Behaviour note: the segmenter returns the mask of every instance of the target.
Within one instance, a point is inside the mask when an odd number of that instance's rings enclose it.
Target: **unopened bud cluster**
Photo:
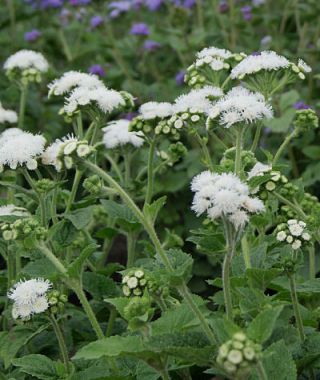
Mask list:
[[[255,343],[248,339],[244,333],[240,332],[234,334],[232,338],[221,346],[220,346],[217,358],[217,362],[220,367],[229,375],[234,376],[231,378],[238,379],[245,379],[250,373],[252,366],[256,363],[259,358],[261,354],[261,346]]]
[[[57,184],[53,181],[45,178],[44,179],[38,180],[35,184],[35,186],[38,192],[40,193],[44,193],[44,194],[52,190],[56,185]]]
[[[19,219],[12,223],[6,223],[2,224],[1,228],[3,239],[7,241],[16,240],[23,240],[27,238],[33,237],[38,240],[43,240],[46,236],[47,231],[44,227],[40,226],[39,222],[33,218],[25,218],[23,219]]]
[[[300,79],[304,80],[305,78],[305,74],[311,72],[311,69],[303,60],[299,59],[298,64],[296,64],[292,62],[290,62],[290,66],[289,66],[292,72],[297,75]]]
[[[129,321],[135,318],[147,315],[148,316],[152,314],[153,309],[151,309],[151,301],[149,297],[135,297],[131,298],[129,303],[125,306],[124,311],[124,316],[127,321]]]
[[[221,160],[220,161],[220,165],[222,166],[223,170],[228,172],[234,170],[235,161],[236,149],[235,147],[231,147],[233,148],[226,149]],[[243,168],[249,167],[253,166],[256,162],[255,154],[251,151],[246,150],[242,150],[241,153],[241,160]]]
[[[62,146],[57,159],[57,167],[61,169],[64,165],[67,170],[73,167],[74,161],[74,157],[79,158],[84,158],[90,155],[95,149],[87,143],[89,142],[85,140],[80,141],[74,140],[66,143]]]
[[[22,84],[26,86],[30,83],[40,83],[42,79],[41,74],[42,73],[34,68],[27,68],[23,70],[17,69],[19,68],[15,68],[6,71],[6,74],[11,81],[18,81]]]
[[[300,132],[305,132],[305,131],[317,129],[319,126],[319,120],[317,115],[315,111],[311,109],[304,109],[302,110],[297,110],[295,115],[295,119],[293,123],[295,128]]]
[[[133,295],[136,296],[141,296],[144,292],[145,289],[147,285],[147,279],[146,279],[144,271],[140,269],[130,271],[123,277],[122,282],[123,287],[122,285],[123,294],[127,297],[129,297]]]
[[[163,150],[158,152],[158,156],[169,166],[172,166],[177,162],[183,157],[185,156],[187,152],[187,148],[180,142],[176,142],[178,143],[170,144],[167,151]]]
[[[47,298],[49,306],[49,312],[53,314],[55,314],[63,312],[64,308],[65,305],[68,300],[68,299],[67,295],[62,293],[57,290],[52,290],[47,294]]]
[[[100,193],[102,188],[102,183],[100,178],[96,175],[92,175],[84,180],[83,185],[84,189],[93,195],[96,195]]]
[[[295,219],[291,219],[284,223],[278,225],[275,231],[277,241],[286,243],[290,244],[293,250],[297,250],[308,244],[311,240],[311,236],[306,227],[306,223],[303,221],[299,221]]]

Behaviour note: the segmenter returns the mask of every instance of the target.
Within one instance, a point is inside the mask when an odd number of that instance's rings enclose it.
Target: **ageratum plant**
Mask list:
[[[136,108],[134,94],[108,88],[98,76],[70,70],[49,84],[49,103],[55,97],[61,104],[60,117],[67,133],[55,140],[30,132],[24,118],[27,95],[38,90],[37,84],[45,80],[49,65],[41,53],[21,50],[8,58],[3,67],[7,75],[20,92],[19,114],[0,108],[1,123],[11,123],[0,135],[1,184],[4,190],[0,211],[1,229],[1,254],[6,265],[2,273],[3,294],[0,343],[1,373],[4,378],[32,379],[191,379],[219,377],[229,379],[314,379],[320,374],[318,361],[320,341],[318,299],[320,285],[316,275],[316,249],[319,238],[319,199],[305,191],[301,183],[288,177],[282,160],[291,141],[318,128],[318,118],[314,110],[308,108],[296,111],[292,129],[272,152],[261,148],[261,136],[265,127],[278,113],[277,103],[282,89],[304,79],[312,69],[300,59],[297,64],[270,50],[249,56],[210,46],[198,53],[195,61],[187,70],[185,80],[191,87],[190,92],[179,96],[173,103],[151,101],[141,105],[133,120],[123,119],[123,113]],[[171,171],[178,175],[182,161],[195,159],[193,148],[199,149],[203,170],[190,180],[189,207],[197,217],[194,228],[185,240],[173,230],[161,228],[161,216],[166,208],[167,193],[158,194],[157,181]],[[192,293],[188,285],[193,273],[193,258],[188,250],[207,256],[219,266],[206,277],[211,291],[202,296]],[[125,237],[127,263],[120,262],[119,236]],[[114,261],[108,258],[113,249]]]

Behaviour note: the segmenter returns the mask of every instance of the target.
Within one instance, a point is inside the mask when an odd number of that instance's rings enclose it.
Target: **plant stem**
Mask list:
[[[135,252],[136,238],[135,234],[131,233],[128,233],[127,236],[127,262],[126,267],[129,268],[133,266],[135,259]]]
[[[120,169],[119,168],[118,164],[115,161],[109,154],[105,153],[105,157],[109,162],[111,164],[111,168],[114,170],[117,175],[119,179],[120,183],[124,183],[124,179]]]
[[[228,3],[230,11],[229,10],[230,16],[231,33],[230,38],[230,48],[233,50],[236,46],[236,41],[235,22],[235,7],[234,0],[229,0]]]
[[[263,366],[262,362],[260,361],[258,361],[256,367],[258,374],[259,380],[268,380],[268,377]]]
[[[62,29],[59,29],[58,34],[58,35],[60,39],[63,50],[64,53],[66,57],[68,62],[71,62],[73,59],[71,51],[69,45],[67,41],[64,33]]]
[[[65,213],[69,212],[72,206],[75,199],[78,188],[82,177],[82,171],[76,169],[76,171],[72,187],[71,191],[66,208]]]
[[[305,219],[306,219],[306,215],[301,208],[290,201],[284,197],[280,194],[274,191],[273,194],[283,203],[289,206],[297,213],[300,218]]]
[[[222,272],[223,292],[224,296],[226,313],[227,319],[232,320],[233,318],[232,305],[232,301],[230,287],[230,276],[231,256],[229,252],[225,255],[225,256],[223,264]]]
[[[155,151],[156,141],[157,140],[153,139],[150,144],[150,148],[149,150],[147,170],[148,175],[147,182],[147,189],[145,199],[144,206],[151,203],[153,192],[154,176],[153,169],[154,157]]]
[[[297,329],[298,327],[299,336],[301,341],[304,341],[305,338],[304,329],[303,325],[299,308],[298,299],[296,291],[295,275],[290,275],[289,278],[290,288],[292,303],[296,321]]]
[[[211,158],[210,153],[208,149],[207,144],[204,140],[198,133],[199,132],[195,132],[195,136],[202,150],[202,152],[204,156],[205,165],[211,170],[213,171],[213,164]]]
[[[69,374],[69,361],[68,352],[64,337],[61,330],[59,325],[58,322],[53,314],[49,315],[49,319],[51,323],[57,339],[58,341],[59,346],[62,359],[66,369]]]
[[[77,128],[78,138],[81,139],[83,138],[83,125],[81,112],[79,112],[77,116],[76,123],[77,121]]]
[[[98,339],[102,339],[104,338],[104,334],[98,322],[89,302],[88,301],[84,292],[81,286],[77,285],[79,286],[74,286],[73,289],[79,299],[82,306],[90,322],[92,327],[97,335]]]
[[[12,36],[10,36],[14,38],[16,33],[16,18],[15,11],[14,0],[6,0],[8,11],[10,18],[10,25]]]
[[[60,273],[65,274],[67,273],[67,269],[66,268],[58,258],[53,254],[51,250],[49,250],[47,246],[42,242],[41,241],[38,245],[39,250],[43,253],[45,257],[49,260]]]
[[[289,143],[296,135],[296,130],[294,130],[287,136],[286,137],[283,142],[280,146],[274,157],[272,164],[273,166],[276,165],[276,164],[281,156],[284,150]]]
[[[114,323],[116,319],[117,315],[118,314],[116,309],[113,306],[112,309],[110,311],[108,323],[106,332],[105,336],[107,337],[111,336],[113,328]]]
[[[23,129],[24,127],[24,120],[26,104],[26,100],[28,87],[27,85],[21,85],[20,90],[21,88],[20,99],[19,109],[18,124],[18,128]]]
[[[247,238],[246,234],[244,234],[241,240],[241,245],[244,261],[246,269],[251,268],[250,254],[248,241]]]
[[[241,157],[242,143],[242,139],[243,131],[239,129],[236,132],[236,147],[235,164],[235,168],[234,170],[235,174],[239,176],[239,175],[241,171]]]
[[[314,279],[316,277],[315,264],[315,248],[313,244],[309,249],[309,275],[310,279]]]
[[[262,125],[260,122],[259,125],[257,125],[253,141],[252,145],[250,150],[254,153],[257,148],[259,142],[262,129]]]
[[[96,165],[87,161],[83,161],[83,165],[96,174],[103,180],[116,190],[124,202],[130,209],[144,227],[156,250],[168,272],[173,272],[174,270],[170,261],[160,242],[153,226],[146,218],[142,211],[137,206],[131,198],[115,180]],[[207,335],[210,341],[214,343],[216,340],[213,333],[198,307],[194,302],[184,281],[179,287],[179,291],[196,317],[198,318],[202,328]]]

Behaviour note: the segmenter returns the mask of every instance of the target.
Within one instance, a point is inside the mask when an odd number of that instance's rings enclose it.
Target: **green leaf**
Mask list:
[[[86,260],[95,252],[97,248],[96,244],[92,243],[82,250],[82,251],[75,261],[69,265],[68,270],[68,275],[73,278],[81,278],[81,277]]]
[[[258,288],[262,290],[265,290],[272,280],[280,275],[282,271],[278,269],[273,268],[269,269],[253,268],[248,268],[246,271],[246,276],[250,282],[251,286],[255,288]]]
[[[306,156],[314,160],[319,160],[320,156],[320,147],[315,145],[310,145],[303,148],[302,151]]]
[[[283,340],[282,340],[275,343],[268,347],[263,353],[262,363],[266,373],[268,379],[285,380],[297,380],[297,373],[295,364],[290,353]],[[257,375],[250,378],[250,380],[261,379]]]
[[[117,287],[115,283],[112,279],[101,274],[90,272],[85,272],[83,275],[83,285],[84,289],[90,293],[94,298],[101,299],[105,297],[110,297],[115,296],[119,293]]]
[[[249,337],[257,342],[262,343],[266,341],[270,337],[275,326],[275,324],[284,306],[278,306],[271,309],[264,310],[251,322],[247,329],[247,333],[248,337]]]
[[[21,358],[13,360],[13,365],[20,367],[21,371],[39,379],[44,380],[57,380],[61,378],[56,369],[56,363],[46,356],[38,354],[30,354],[32,355],[27,355]]]
[[[161,197],[156,200],[151,204],[146,204],[143,211],[148,220],[149,220],[153,225],[155,221],[159,212],[165,204],[166,202],[167,197],[165,196]]]
[[[93,206],[89,206],[87,207],[75,210],[69,213],[64,215],[66,219],[70,220],[71,222],[77,230],[81,230],[87,226],[91,221],[92,220],[94,207]]]
[[[64,219],[56,224],[53,225],[49,230],[48,239],[62,248],[70,246],[71,244],[74,240],[78,232],[77,230],[71,222]]]
[[[40,259],[34,261],[30,261],[27,265],[25,265],[22,270],[22,273],[29,275],[31,277],[41,277],[48,278],[58,273],[55,267],[53,266],[49,260],[45,258]]]
[[[114,336],[107,338],[96,341],[89,344],[80,349],[76,354],[73,359],[82,359],[89,360],[98,359],[104,356],[115,357],[122,355],[140,353],[146,351],[143,341],[142,337],[138,336]]]
[[[0,332],[0,358],[3,360],[5,368],[8,368],[11,363],[12,359],[16,356],[20,349],[30,341],[34,337],[43,331],[48,327],[48,323],[35,330],[29,327],[21,326],[17,326],[13,327],[10,331],[6,332]]]
[[[271,119],[265,120],[263,122],[265,126],[269,128],[275,133],[282,133],[287,132],[295,116],[295,111],[292,107],[292,109],[288,109],[279,117]]]
[[[140,224],[130,209],[126,206],[118,203],[111,200],[101,200],[102,205],[110,217],[116,219],[117,224],[126,231],[132,231],[136,230],[140,228]]]
[[[169,259],[174,270],[171,274],[167,272],[170,282],[174,285],[180,284],[182,280],[188,281],[191,278],[192,274],[193,259],[192,256],[186,253],[179,249],[174,249],[167,250],[167,255]]]
[[[130,299],[126,297],[118,297],[116,298],[108,298],[104,300],[105,302],[109,303],[114,306],[120,315],[124,318],[124,309],[128,304],[130,301]]]

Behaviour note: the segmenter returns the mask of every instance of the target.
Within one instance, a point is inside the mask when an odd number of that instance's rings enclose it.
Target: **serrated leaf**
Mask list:
[[[75,210],[69,213],[64,215],[66,219],[70,220],[71,222],[77,230],[81,230],[87,226],[91,221],[92,220],[94,207],[92,206],[88,206],[90,207],[87,207]]]
[[[269,269],[255,268],[248,268],[246,271],[246,276],[248,279],[251,286],[254,287],[258,288],[262,290],[265,290],[272,280],[279,276],[280,275],[282,271],[278,269],[274,268]]]
[[[249,325],[247,329],[247,336],[257,342],[262,343],[266,341],[270,337],[275,326],[275,324],[284,306],[278,306],[273,308],[262,311]]]
[[[97,248],[96,244],[92,243],[82,250],[82,251],[73,263],[70,264],[67,271],[69,276],[72,278],[77,278],[77,279],[81,278],[82,272],[86,261],[90,256],[90,255],[94,253]]]
[[[116,298],[108,298],[104,300],[105,302],[109,303],[114,306],[120,315],[124,318],[124,308],[127,306],[130,301],[130,299],[126,297],[118,297]]]
[[[26,265],[22,268],[22,273],[26,274],[32,277],[41,277],[48,278],[58,273],[55,267],[53,266],[49,260],[45,258],[42,258],[37,260],[31,261]]]
[[[13,365],[19,367],[21,371],[38,379],[45,380],[57,380],[61,378],[56,370],[56,363],[46,356],[38,354],[30,354],[32,355],[27,355],[21,358],[13,360]]]
[[[110,217],[116,219],[117,224],[126,231],[132,231],[136,230],[140,228],[140,224],[130,209],[126,206],[118,203],[111,200],[101,200],[102,205]]]
[[[150,204],[146,204],[144,207],[144,213],[148,220],[149,220],[153,225],[155,221],[159,212],[165,204],[166,202],[167,197],[166,196],[162,196],[164,197],[159,198]]]
[[[64,219],[56,224],[53,225],[49,230],[48,239],[62,248],[70,246],[70,245],[74,240],[78,232],[77,230],[71,222]]]
[[[85,272],[82,277],[84,289],[88,292],[95,298],[100,299],[104,297],[111,297],[117,295],[118,291],[115,283],[112,279],[101,274],[90,272]]]
[[[182,280],[188,281],[191,277],[192,273],[193,260],[192,256],[182,251],[183,250],[173,248],[168,250],[167,253],[168,258],[170,261],[173,268],[173,272],[167,273],[170,282],[174,285],[180,284]]]

